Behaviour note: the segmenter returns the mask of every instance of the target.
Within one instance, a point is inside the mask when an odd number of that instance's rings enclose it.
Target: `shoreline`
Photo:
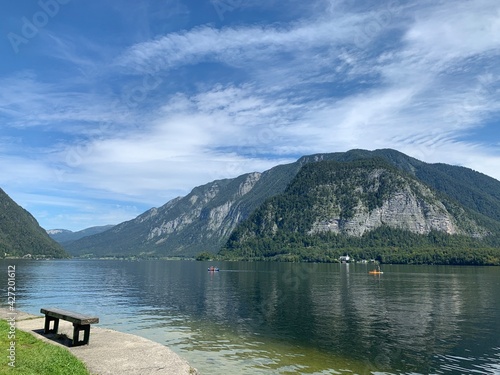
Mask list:
[[[16,328],[29,333],[41,340],[51,344],[64,347],[85,364],[90,373],[97,375],[146,375],[150,374],[169,375],[200,375],[198,371],[194,368],[184,359],[167,347],[163,345],[142,337],[92,325],[91,330],[89,345],[73,347],[68,346],[69,341],[66,337],[72,337],[73,325],[69,322],[61,320],[59,326],[59,331],[57,335],[43,333],[44,321],[44,315],[34,315],[15,309],[15,316]],[[0,307],[0,319],[6,319],[14,317],[8,308]]]

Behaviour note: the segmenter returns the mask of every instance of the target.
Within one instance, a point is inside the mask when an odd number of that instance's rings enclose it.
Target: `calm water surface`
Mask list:
[[[216,273],[206,272],[210,263],[182,261],[117,261],[89,260],[33,261],[0,261],[3,298],[2,305],[6,304],[7,265],[16,264],[17,308],[37,314],[42,306],[55,306],[98,315],[102,326],[139,335],[166,345],[184,357],[204,374],[437,374],[500,374],[500,267],[402,266],[383,266],[384,275],[368,275],[369,265],[262,263],[225,262],[217,264],[222,270]]]

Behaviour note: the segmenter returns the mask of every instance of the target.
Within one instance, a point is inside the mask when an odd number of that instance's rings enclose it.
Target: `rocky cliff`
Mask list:
[[[379,207],[371,207],[363,201],[363,195],[370,194],[378,194],[384,179],[388,179],[389,170],[377,169],[372,171],[366,171],[363,177],[370,186],[366,192],[362,186],[353,185],[354,195],[357,199],[351,217],[347,219],[341,219],[343,209],[338,204],[325,211],[325,207],[317,207],[317,212],[323,212],[322,216],[315,221],[308,232],[312,234],[327,231],[354,236],[360,236],[367,232],[383,226],[387,226],[421,234],[427,234],[433,230],[443,232],[451,235],[458,234],[470,235],[474,237],[481,237],[487,234],[487,230],[481,227],[471,219],[466,216],[464,210],[454,205],[455,211],[460,213],[460,219],[450,212],[433,191],[423,184],[412,179],[408,181],[402,176],[393,176],[397,181],[397,185],[385,198]],[[331,194],[335,194],[336,188],[335,181],[331,187]],[[349,184],[350,179],[346,178],[342,183]],[[452,206],[450,201],[447,206]]]
[[[122,223],[105,232],[92,236],[86,237],[65,246],[73,255],[99,255],[186,256],[193,256],[202,251],[217,252],[224,243],[236,225],[243,220],[268,197],[283,191],[299,166],[294,164],[277,167],[263,173],[252,172],[233,179],[218,180],[195,188],[186,196],[173,199],[162,207],[150,209],[133,220]]]
[[[193,256],[202,251],[217,253],[224,245],[237,226],[247,220],[264,202],[300,187],[296,180],[297,173],[304,167],[334,160],[344,166],[342,174],[327,181],[318,177],[314,181],[315,187],[308,187],[310,195],[314,190],[317,201],[296,202],[301,208],[298,213],[308,218],[307,224],[302,220],[297,230],[310,234],[327,232],[361,236],[381,226],[388,226],[422,234],[435,230],[451,234],[462,234],[479,239],[499,228],[500,216],[500,182],[489,177],[465,168],[436,164],[426,164],[394,150],[353,150],[345,153],[320,154],[302,157],[297,162],[278,166],[261,173],[253,172],[231,179],[217,180],[195,188],[187,196],[175,198],[161,207],[151,209],[131,221],[122,223],[103,233],[83,238],[65,246],[68,251],[75,255],[90,255]],[[378,164],[363,172],[351,170],[353,161],[368,161],[376,159]],[[300,222],[289,219],[292,209],[284,211],[282,221],[276,221],[270,228],[287,223],[291,225]]]
[[[284,192],[268,199],[246,220],[234,230],[220,254],[226,258],[239,259],[258,259],[269,258],[294,261],[306,260],[323,261],[335,261],[341,252],[362,253],[363,257],[375,258],[386,252],[402,252],[406,254],[394,260],[415,261],[407,254],[423,251],[427,257],[438,249],[449,249],[440,260],[425,260],[442,263],[456,251],[473,248],[482,248],[481,263],[496,264],[500,261],[498,251],[487,242],[483,242],[485,238],[498,238],[499,223],[492,225],[470,210],[419,181],[415,176],[393,166],[382,159],[374,158],[344,162],[322,161],[305,164]],[[473,264],[474,260],[463,260],[463,253],[458,263]]]
[[[304,231],[309,234],[329,232],[351,236],[359,236],[383,226],[400,229],[419,234],[427,234],[434,230],[452,235],[459,234],[480,237],[487,235],[488,231],[480,226],[458,205],[437,195],[434,191],[411,176],[396,169],[383,161],[359,161],[342,163],[327,161],[310,164],[302,169],[284,193],[265,203],[259,208],[256,215],[262,217],[257,231],[261,234],[274,234],[281,229],[292,231]]]

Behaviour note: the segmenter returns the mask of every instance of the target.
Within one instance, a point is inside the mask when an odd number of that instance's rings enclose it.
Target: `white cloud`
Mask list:
[[[274,26],[258,26],[228,27],[220,29],[209,26],[202,26],[186,31],[169,34],[156,40],[137,44],[128,49],[125,53],[116,60],[117,65],[122,66],[132,73],[131,69],[140,74],[153,73],[180,65],[191,64],[204,60],[221,61],[230,65],[240,66],[260,62],[275,60],[276,54],[288,52],[294,55],[342,42],[352,41],[352,31],[355,26],[363,22],[363,16],[348,15],[344,18],[332,19],[326,21],[321,19],[305,22],[298,22],[290,25]]]
[[[408,31],[405,40],[414,45],[418,52],[432,61],[452,60],[486,52],[493,49],[497,51],[500,40],[500,5],[496,2],[485,0],[477,1],[462,1],[442,3],[434,7],[426,8],[416,13],[416,21]]]
[[[129,117],[123,113],[123,105],[116,98],[87,92],[76,87],[69,82],[55,83],[44,83],[32,72],[24,72],[17,75],[0,80],[0,116],[5,117],[4,127],[24,128],[39,127],[43,126],[44,130],[55,130],[66,133],[91,133],[93,128],[98,127],[104,124],[120,123],[122,126],[131,122]]]
[[[241,147],[257,147],[260,140],[253,135],[251,139],[245,139],[254,130],[239,125],[233,120],[253,106],[251,98],[247,101],[248,105],[233,106],[229,103],[223,108],[208,106],[203,97],[197,94],[194,98],[174,99],[172,108],[166,106],[163,110],[162,115],[149,127],[137,130],[118,138],[97,139],[80,151],[71,149],[73,163],[67,163],[68,158],[61,154],[61,160],[67,161],[60,167],[66,172],[61,175],[65,181],[89,186],[118,194],[133,196],[137,199],[152,202],[158,202],[158,195],[163,197],[167,191],[171,191],[187,193],[192,187],[219,178],[235,177],[240,174],[257,170],[263,171],[278,163],[279,159],[270,160],[260,156],[261,150],[252,157],[238,155],[234,151]],[[211,98],[211,92],[206,95]],[[179,104],[182,100],[187,103]],[[236,90],[230,87],[229,91]]]
[[[19,194],[15,192],[10,195],[17,202],[25,202],[22,206],[35,216],[45,229],[67,229],[76,231],[93,226],[115,224],[132,219],[145,211],[149,206],[109,202],[104,200],[99,200],[91,201],[85,197],[81,199],[69,198],[60,195],[54,196],[48,194],[33,194],[27,193]]]
[[[500,108],[498,96],[500,41],[500,6],[494,1],[425,2],[409,6],[380,4],[378,8],[355,13],[349,10],[353,2],[337,3],[327,12],[285,24],[229,26],[218,29],[214,26],[203,25],[133,45],[116,58],[94,71],[89,56],[81,56],[64,39],[53,39],[62,50],[58,56],[77,66],[90,67],[86,73],[91,75],[87,85],[77,78],[64,82],[43,83],[35,73],[25,73],[0,80],[0,115],[9,127],[41,126],[57,128],[58,132],[72,134],[48,143],[35,161],[29,158],[12,158],[12,134],[4,134],[0,149],[3,153],[2,183],[16,187],[34,181],[72,191],[80,189],[85,197],[113,199],[140,205],[159,205],[199,184],[256,170],[261,171],[304,154],[343,151],[353,148],[394,148],[426,161],[466,165],[500,179],[498,150],[464,136],[498,116]],[[205,61],[231,73],[206,80],[196,65]],[[197,78],[189,88],[182,82],[192,71]],[[188,74],[176,76],[177,69],[187,68]],[[41,197],[23,197],[28,203]],[[124,211],[117,210],[116,217],[121,218]]]

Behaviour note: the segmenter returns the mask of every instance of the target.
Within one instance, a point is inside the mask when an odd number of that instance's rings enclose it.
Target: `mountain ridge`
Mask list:
[[[46,230],[47,234],[53,239],[57,242],[62,244],[71,242],[87,236],[97,234],[112,228],[115,225],[105,225],[103,226],[95,226],[83,229],[75,232],[70,230],[64,229],[52,229]]]
[[[482,259],[477,262],[494,263],[499,261],[488,257],[493,249],[482,239],[500,234],[500,222],[493,228],[484,228],[470,210],[441,195],[412,175],[391,165],[381,158],[373,158],[342,162],[327,160],[306,164],[283,193],[269,199],[246,220],[238,225],[220,254],[229,259],[255,259],[335,261],[343,252],[358,253],[362,251],[371,258],[379,258],[391,247],[409,252],[416,250],[428,253],[434,237],[439,238],[442,246],[447,247],[451,253],[464,250],[468,246],[481,247]],[[373,233],[384,233],[385,249],[368,237]],[[409,247],[401,237],[405,234],[414,239]],[[457,263],[468,264],[469,260],[463,259]],[[415,261],[407,255],[406,260]]]
[[[145,256],[178,256],[191,257],[200,252],[216,253],[223,247],[236,226],[245,220],[268,199],[284,192],[303,166],[321,161],[335,161],[341,163],[378,158],[397,170],[407,174],[437,193],[437,198],[445,201],[448,208],[463,207],[462,215],[466,215],[486,232],[493,232],[498,229],[500,213],[500,182],[467,168],[438,164],[430,164],[420,161],[395,150],[384,149],[375,151],[359,150],[326,154],[317,154],[300,157],[296,162],[276,166],[266,171],[247,173],[232,179],[218,180],[196,187],[187,196],[175,198],[159,208],[152,208],[132,220],[119,224],[110,230],[75,241],[65,248],[74,255],[104,256],[132,255]]]
[[[154,256],[193,256],[204,251],[217,252],[223,244],[236,224],[245,218],[268,197],[284,190],[290,180],[300,168],[300,164],[292,163],[274,167],[264,172],[251,172],[232,179],[217,180],[194,188],[187,196],[175,198],[158,208],[152,208],[134,219],[122,223],[107,231],[96,235],[83,238],[65,246],[70,253],[76,256],[88,255],[101,256],[129,255]],[[167,241],[168,237],[168,248],[160,246]],[[213,225],[219,221],[219,227]],[[120,236],[124,232],[127,236]]]
[[[36,219],[26,210],[20,206],[13,200],[0,188],[0,257],[7,257],[61,258],[69,257],[68,255],[60,245],[51,239],[43,228],[41,228]]]

